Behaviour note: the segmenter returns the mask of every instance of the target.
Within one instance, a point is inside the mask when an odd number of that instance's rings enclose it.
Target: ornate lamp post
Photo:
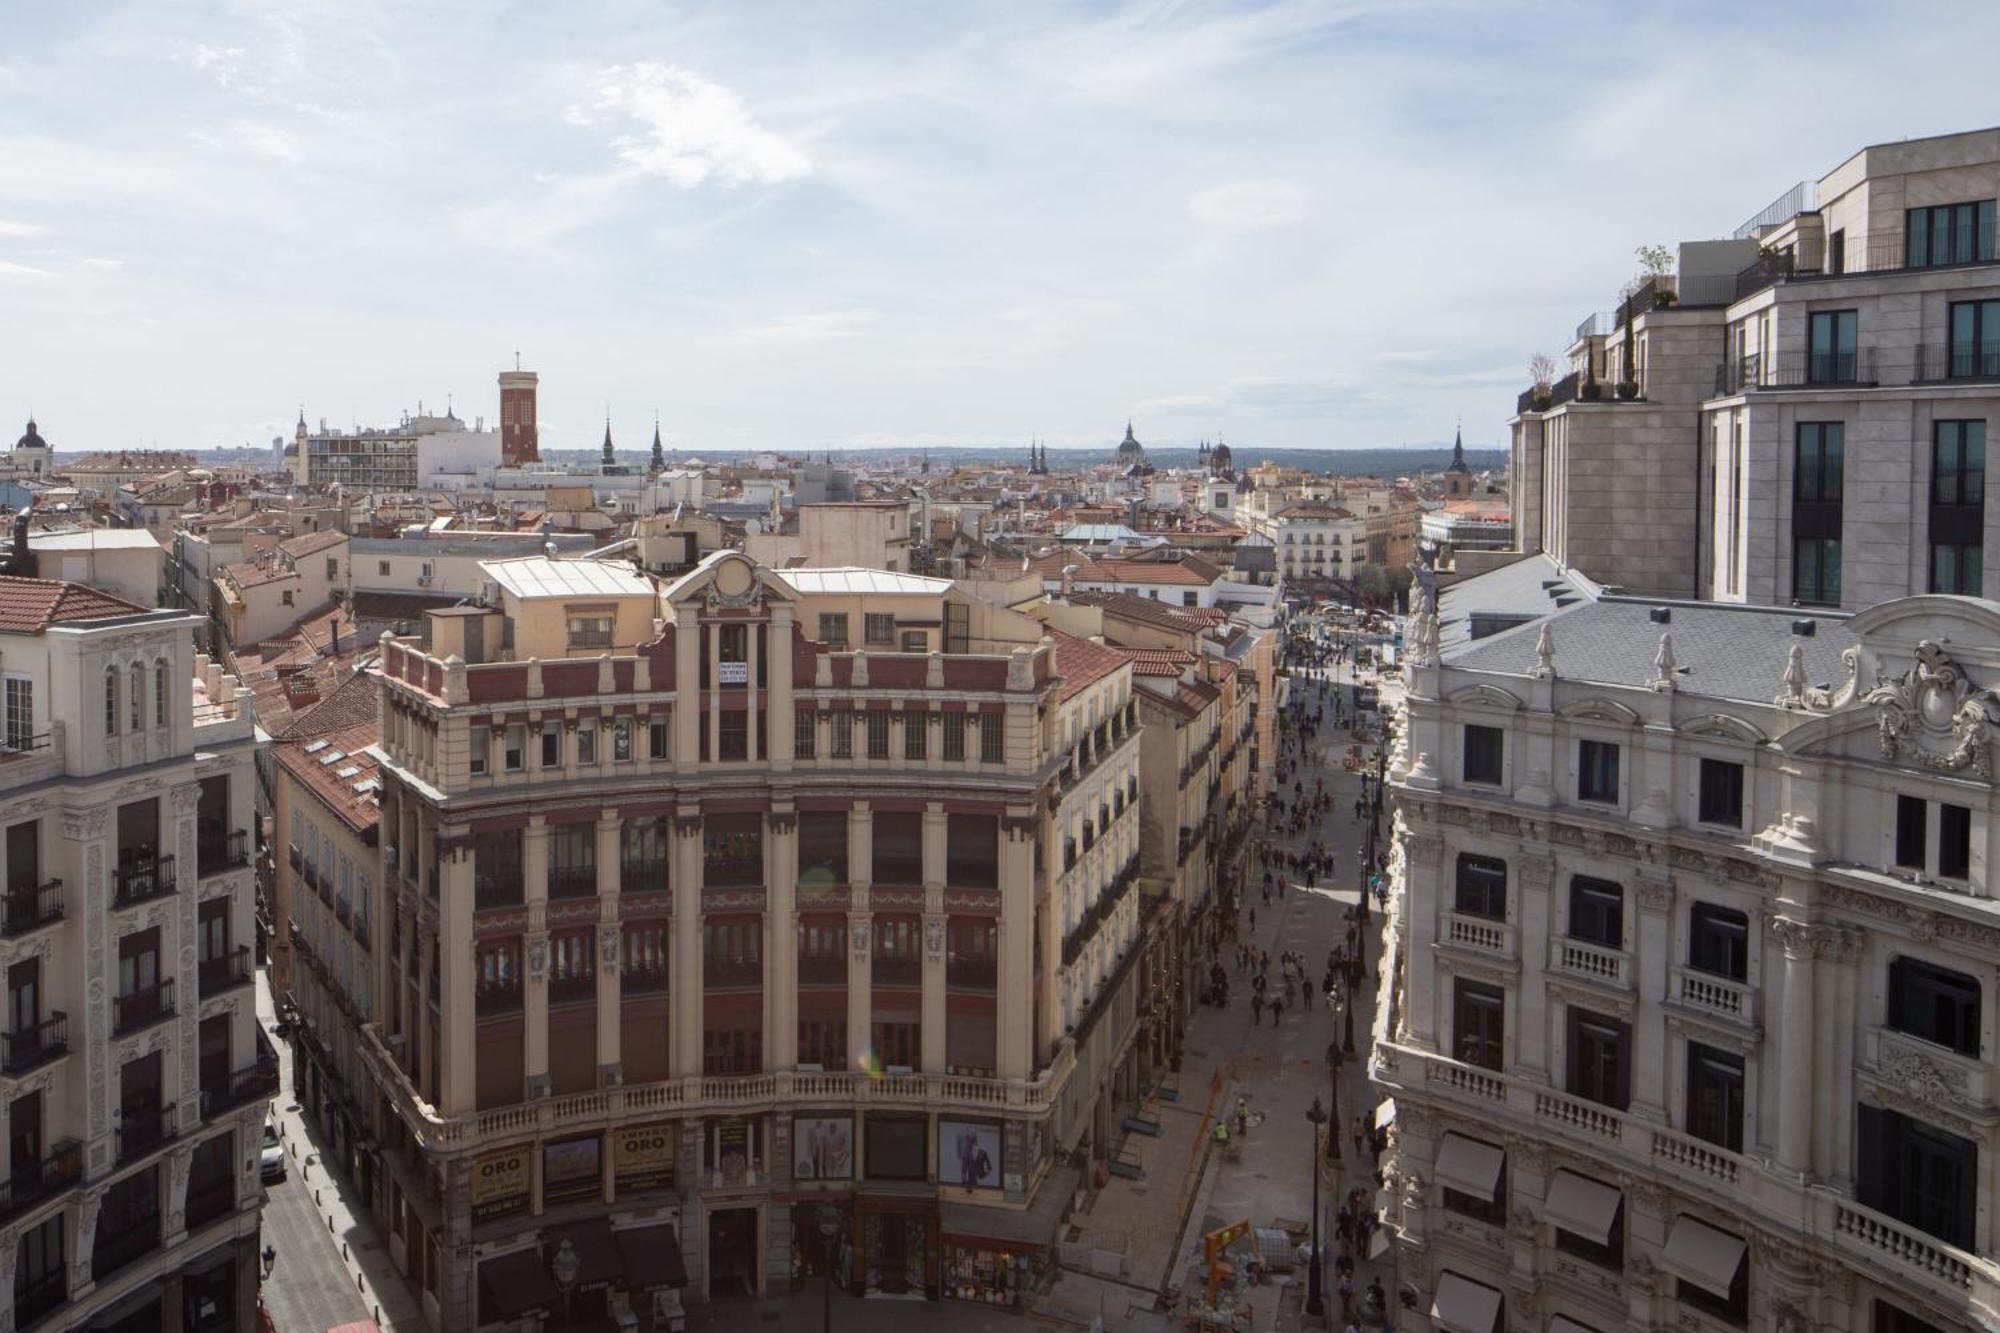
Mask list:
[[[1310,1257],[1308,1292],[1304,1309],[1308,1316],[1318,1318],[1325,1315],[1321,1272],[1318,1193],[1319,1175],[1316,1150],[1309,1168],[1312,1176],[1312,1243]],[[1316,1097],[1311,1107],[1305,1114],[1316,1136],[1320,1129],[1328,1123],[1328,1115]]]
[[[552,1275],[562,1299],[563,1315],[563,1329],[568,1333],[571,1319],[571,1291],[577,1280],[580,1269],[580,1259],[570,1239],[565,1236],[551,1262]]]
[[[822,1203],[817,1210],[816,1225],[823,1247],[823,1331],[830,1333],[831,1306],[830,1300],[834,1247],[834,1242],[841,1228],[841,1217],[838,1209],[830,1203]]]
[[[1345,1060],[1345,1054],[1338,1039],[1329,1041],[1326,1055],[1330,1078],[1331,1089],[1329,1118],[1335,1129],[1329,1133],[1325,1156],[1328,1162],[1337,1163],[1342,1160],[1339,1102],[1339,1082],[1340,1072]],[[1344,1001],[1337,993],[1332,999],[1336,1017],[1344,1006]]]

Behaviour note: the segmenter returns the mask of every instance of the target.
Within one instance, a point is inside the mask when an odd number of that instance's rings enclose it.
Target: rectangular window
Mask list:
[[[1619,746],[1615,743],[1590,740],[1579,741],[1578,800],[1614,804],[1619,800]]]
[[[29,749],[34,733],[33,682],[27,677],[10,677],[4,680],[4,699],[5,747],[11,750]]]
[[[1929,510],[1929,591],[1981,597],[1983,584],[1984,472],[1985,421],[1981,420],[1950,420],[1933,422],[1932,468]]]
[[[1905,262],[1908,268],[1920,268],[1993,261],[1995,254],[1995,201],[1990,199],[1906,210]]]
[[[853,735],[855,723],[854,714],[847,711],[837,711],[832,714],[829,728],[832,757],[836,759],[850,759],[853,754]]]
[[[1981,1055],[1981,988],[1977,979],[1912,957],[1898,956],[1890,962],[1887,1019],[1888,1027],[1936,1044],[1965,1056],[1977,1058]]]
[[[1707,903],[1695,903],[1691,909],[1688,965],[1697,970],[1742,982],[1747,981],[1747,948],[1748,918],[1743,912]]]
[[[1703,757],[1699,766],[1699,786],[1698,817],[1700,822],[1740,828],[1743,822],[1743,793],[1744,773],[1743,764]]]
[[[1507,895],[1506,886],[1507,867],[1503,860],[1471,853],[1461,853],[1457,861],[1455,911],[1496,921],[1506,920]]]
[[[632,724],[629,720],[619,719],[614,721],[612,730],[613,742],[613,762],[629,762],[632,758]]]
[[[1950,307],[1950,341],[1948,351],[1948,375],[1952,378],[2000,378],[2000,299],[1953,303]]]
[[[525,732],[520,725],[506,727],[504,743],[504,765],[507,772],[520,772],[524,767]]]
[[[1900,794],[1897,798],[1895,833],[1895,863],[1897,867],[1924,872],[1927,868],[1928,828],[1928,805],[1922,798]]]
[[[1855,383],[1858,377],[1857,335],[1858,316],[1855,310],[1812,312],[1808,317],[1808,358],[1806,380],[1812,384]]]
[[[1623,1022],[1572,1006],[1568,1010],[1568,1093],[1622,1111],[1628,1106],[1630,1075],[1630,1027]]]
[[[1741,1055],[1690,1041],[1686,1048],[1686,1090],[1685,1123],[1687,1133],[1733,1152],[1742,1152],[1745,1099],[1744,1059]]]
[[[1464,782],[1471,784],[1498,786],[1502,781],[1504,746],[1504,733],[1501,728],[1468,723],[1464,728]]]
[[[965,734],[966,715],[962,712],[947,712],[942,715],[942,758],[948,761],[963,761],[966,757]]]
[[[848,642],[846,613],[819,613],[819,639],[826,646],[835,650],[844,650]]]
[[[559,725],[545,724],[541,731],[541,767],[546,769],[561,767],[561,734]]]
[[[668,760],[671,754],[670,723],[663,721],[654,721],[649,724],[649,757],[653,760]]]
[[[894,614],[864,613],[864,631],[866,644],[870,646],[880,646],[893,645],[895,641],[895,619]]]
[[[1576,874],[1571,878],[1568,933],[1571,938],[1611,949],[1623,949],[1623,888],[1618,883]]]
[[[1971,1141],[1892,1110],[1858,1106],[1857,1163],[1857,1195],[1862,1203],[1963,1250],[1974,1245],[1974,1223],[1979,1163],[1977,1146]]]
[[[576,731],[577,745],[577,761],[579,765],[594,766],[597,762],[597,731],[595,725],[579,725]]]
[[[748,758],[749,728],[747,709],[725,709],[720,712],[715,759],[720,762],[745,762]]]
[[[794,742],[794,753],[796,758],[809,759],[815,757],[816,747],[816,714],[809,708],[795,709]]]
[[[1504,994],[1499,987],[1460,978],[1454,980],[1454,1054],[1461,1062],[1496,1071],[1503,1067]]]
[[[919,654],[927,652],[926,636],[923,630],[901,632],[901,651],[905,653]]]
[[[912,761],[921,761],[927,758],[927,713],[919,711],[905,711],[902,715],[904,747],[904,759]]]
[[[594,609],[586,612],[570,614],[567,619],[568,645],[573,650],[607,649],[614,646],[615,613],[608,609]]]
[[[886,759],[889,755],[890,714],[887,710],[873,709],[866,712],[866,756],[871,759]]]
[[[1844,423],[1799,423],[1795,441],[1793,520],[1793,599],[1803,604],[1836,606],[1840,603],[1842,534],[1844,515]]]
[[[387,577],[390,573],[390,561],[378,561],[378,577]]]
[[[1941,802],[1938,806],[1938,860],[1936,873],[1939,878],[1964,880],[1970,877],[1970,848],[1971,812],[1967,807]]]
[[[1004,748],[1003,715],[996,712],[980,714],[981,763],[1002,763],[1005,758]]]

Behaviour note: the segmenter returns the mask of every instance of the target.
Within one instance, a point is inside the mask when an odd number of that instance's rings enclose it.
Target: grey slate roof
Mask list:
[[[1796,609],[1654,600],[1608,595],[1545,557],[1536,556],[1447,588],[1441,596],[1441,645],[1447,666],[1523,676],[1535,667],[1535,648],[1543,622],[1550,623],[1558,678],[1642,687],[1653,681],[1660,634],[1671,632],[1679,693],[1768,704],[1780,691],[1791,644],[1802,645],[1809,683],[1828,686],[1842,679],[1841,652],[1855,642],[1843,614]],[[1469,639],[1470,619],[1483,613],[1533,618],[1478,640]],[[1654,607],[1666,607],[1670,620],[1664,625],[1650,619]],[[1794,621],[1812,621],[1812,635],[1794,634]],[[1575,596],[1574,604],[1558,609],[1553,595]],[[1544,581],[1555,581],[1558,588],[1544,590]]]

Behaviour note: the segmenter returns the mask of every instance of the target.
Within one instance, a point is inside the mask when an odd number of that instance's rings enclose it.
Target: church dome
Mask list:
[[[1124,438],[1117,447],[1113,460],[1119,465],[1146,464],[1147,458],[1143,446],[1136,438],[1129,420]]]
[[[31,418],[27,422],[26,431],[16,444],[16,449],[49,449],[48,443],[38,433],[37,423]]]

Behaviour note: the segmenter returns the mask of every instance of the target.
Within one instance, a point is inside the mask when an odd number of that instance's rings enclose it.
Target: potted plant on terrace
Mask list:
[[[1537,354],[1531,359],[1530,366],[1532,385],[1530,393],[1531,408],[1538,411],[1545,410],[1550,406],[1553,385],[1558,367],[1557,361],[1545,354]]]

